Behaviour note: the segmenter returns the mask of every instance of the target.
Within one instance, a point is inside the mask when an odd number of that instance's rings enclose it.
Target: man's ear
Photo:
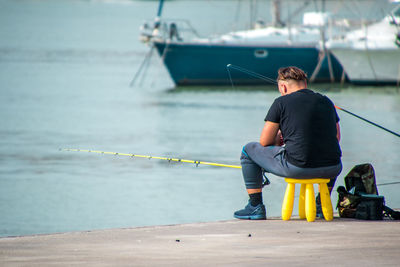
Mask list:
[[[285,84],[283,82],[280,86],[279,84],[278,87],[279,91],[282,96],[286,94],[287,90],[287,88]]]
[[[283,84],[283,91],[284,95],[286,95],[288,90],[287,85],[285,84]]]

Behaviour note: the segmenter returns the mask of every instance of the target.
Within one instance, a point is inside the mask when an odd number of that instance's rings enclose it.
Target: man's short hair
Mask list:
[[[292,66],[288,66],[290,67],[284,67],[279,69],[278,72],[278,76],[277,80],[278,82],[281,80],[285,81],[288,80],[294,80],[298,82],[302,81],[303,82],[307,82],[308,78],[306,73],[302,70],[299,68]]]

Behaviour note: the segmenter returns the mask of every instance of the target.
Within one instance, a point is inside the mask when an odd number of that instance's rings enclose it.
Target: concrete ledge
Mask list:
[[[238,220],[178,225],[106,230],[20,237],[0,238],[0,266],[52,266],[57,265],[114,266],[275,266],[279,264],[283,266],[302,266],[312,264],[334,266],[398,266],[400,259],[400,221],[367,221],[336,218],[330,222],[319,220],[312,223],[296,219],[288,221],[277,219],[262,221],[250,221]]]

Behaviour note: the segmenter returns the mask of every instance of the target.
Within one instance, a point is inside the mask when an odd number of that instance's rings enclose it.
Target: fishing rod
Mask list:
[[[375,126],[392,134],[398,137],[400,137],[400,134],[399,134],[388,129],[367,119],[362,117],[347,110],[343,108],[339,107],[335,105],[335,109],[336,108],[353,116],[362,120]]]
[[[60,147],[60,151],[64,151],[83,152],[93,153],[104,154],[113,155],[133,157],[142,158],[152,159],[165,160],[169,162],[179,162],[190,163],[195,164],[197,168],[199,164],[200,165],[206,165],[219,167],[223,167],[241,169],[241,166],[237,165],[222,164],[222,163],[209,162],[194,160],[183,159],[177,158],[172,158],[156,156],[142,155],[140,155],[128,153],[110,152],[94,150],[79,149],[61,148]]]
[[[224,167],[231,168],[239,169],[243,168],[239,165],[233,165],[211,162],[199,161],[195,160],[191,160],[176,158],[160,157],[158,156],[140,155],[128,153],[110,152],[94,150],[78,149],[62,148],[58,149],[61,151],[80,152],[84,152],[102,154],[115,155],[122,156],[143,158],[152,159],[164,160],[170,162],[178,162],[191,163],[196,165],[197,168],[199,164],[204,165],[206,165],[218,167]],[[269,180],[266,176],[264,170],[263,173],[263,186],[271,184]],[[387,183],[377,184],[377,186],[383,186],[387,185],[400,184],[400,182],[391,182]]]
[[[278,83],[274,80],[270,78],[250,70],[237,66],[228,63],[227,68],[229,76],[232,85],[233,87],[233,82],[229,69],[231,68],[242,72],[254,77],[259,78],[265,81],[275,84],[277,84]],[[335,108],[340,110],[355,117],[364,121],[383,130],[388,132],[400,138],[400,134],[386,128],[378,124],[358,115],[345,109],[335,105]]]
[[[140,155],[128,153],[110,152],[94,150],[79,149],[63,148],[58,149],[61,151],[84,152],[93,153],[104,154],[115,155],[133,157],[152,159],[165,160],[169,162],[179,162],[190,163],[195,164],[197,168],[199,164],[200,165],[206,165],[218,167],[224,167],[231,168],[239,169],[243,168],[239,165],[232,165],[212,162],[208,162],[195,160],[182,159],[178,158],[172,158],[156,156],[142,155]],[[264,171],[263,172],[263,180],[262,185],[263,187],[270,184],[270,182]]]

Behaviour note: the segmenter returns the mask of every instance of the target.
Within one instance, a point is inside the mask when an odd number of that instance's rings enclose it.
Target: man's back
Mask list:
[[[286,148],[286,157],[289,162],[299,167],[310,168],[321,167],[333,165],[340,163],[341,152],[337,138],[336,124],[339,120],[333,104],[328,98],[320,94],[307,89],[303,89],[296,92],[277,98],[271,107],[265,119],[267,121],[279,123]]]

